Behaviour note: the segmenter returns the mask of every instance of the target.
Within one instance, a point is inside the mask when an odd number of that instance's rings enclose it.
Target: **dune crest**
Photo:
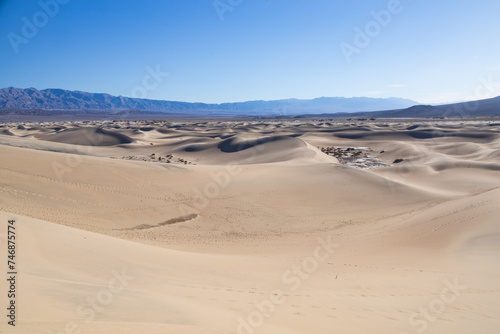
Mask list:
[[[64,129],[52,134],[39,135],[36,137],[42,140],[74,145],[93,146],[108,146],[131,143],[135,141],[124,134],[103,129],[99,127],[81,127],[83,128]]]

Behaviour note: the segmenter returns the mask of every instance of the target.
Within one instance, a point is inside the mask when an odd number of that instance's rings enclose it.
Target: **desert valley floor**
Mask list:
[[[288,333],[411,334],[415,333],[496,334],[500,332],[500,125],[499,121],[271,121],[194,120],[190,121],[123,121],[4,124],[0,127],[0,229],[3,276],[1,286],[2,333]],[[15,328],[7,324],[7,221],[16,220],[17,315]]]

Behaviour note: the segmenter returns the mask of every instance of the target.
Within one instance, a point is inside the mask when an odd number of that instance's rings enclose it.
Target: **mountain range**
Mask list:
[[[494,98],[465,102],[440,105],[415,105],[408,108],[367,112],[320,114],[301,115],[296,117],[303,118],[390,118],[463,118],[486,117],[500,117],[500,96]]]
[[[38,90],[34,88],[9,88],[0,89],[0,115],[21,115],[27,118],[34,116],[73,116],[101,118],[118,116],[122,117],[145,117],[154,118],[171,117],[175,118],[194,117],[227,117],[244,116],[298,118],[455,118],[482,117],[500,117],[500,97],[475,101],[440,105],[421,105],[415,101],[398,98],[379,98],[357,97],[350,98],[336,97],[322,97],[308,100],[290,99],[267,101],[253,101],[215,104],[157,100],[132,98],[101,93],[92,93],[59,89],[50,89]]]
[[[357,97],[352,98],[334,97],[322,97],[308,100],[292,99],[265,101],[255,101],[214,104],[156,100],[124,97],[100,93],[91,93],[79,91],[71,91],[60,89],[50,89],[38,90],[34,88],[25,89],[10,87],[8,88],[0,89],[0,110],[42,112],[46,115],[48,111],[89,111],[112,112],[125,111],[152,112],[221,115],[231,116],[240,115],[291,115],[329,113],[371,111],[406,108],[419,103],[415,101],[398,98],[379,98]]]

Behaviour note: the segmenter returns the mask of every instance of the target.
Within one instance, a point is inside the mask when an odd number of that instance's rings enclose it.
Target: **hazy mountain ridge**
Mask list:
[[[340,113],[301,115],[296,117],[301,118],[460,118],[483,117],[500,117],[500,96],[482,100],[431,106],[433,105],[415,105],[408,108],[401,109],[385,110],[370,112]]]
[[[326,113],[371,111],[406,108],[419,103],[414,101],[400,98],[379,98],[357,97],[353,98],[331,97],[323,97],[307,100],[291,99],[267,101],[254,101],[214,104],[142,99],[111,95],[103,93],[92,93],[59,89],[50,89],[38,90],[34,88],[25,89],[10,87],[8,88],[0,89],[0,110],[20,110],[55,111],[59,110],[72,111],[122,111],[127,110],[157,112],[203,112],[212,113],[258,115],[256,114],[292,115],[316,113]]]

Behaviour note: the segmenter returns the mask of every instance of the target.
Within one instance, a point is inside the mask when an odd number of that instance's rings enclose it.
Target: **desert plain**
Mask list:
[[[0,289],[2,312],[1,333],[288,333],[411,334],[415,333],[492,334],[500,333],[500,121],[490,120],[398,120],[367,121],[263,120],[116,121],[5,123],[0,126],[0,203],[2,274]],[[7,227],[9,219],[16,223],[16,327],[8,325]]]

